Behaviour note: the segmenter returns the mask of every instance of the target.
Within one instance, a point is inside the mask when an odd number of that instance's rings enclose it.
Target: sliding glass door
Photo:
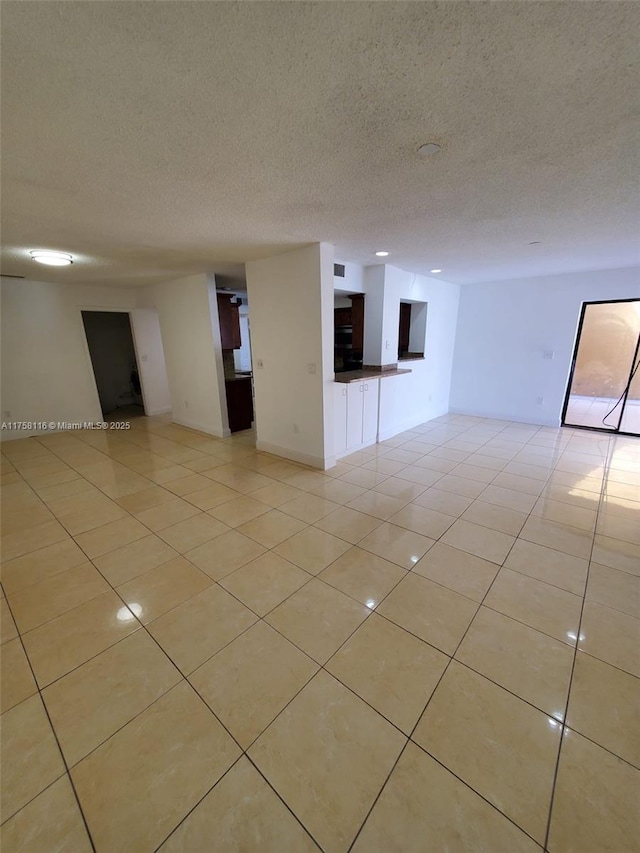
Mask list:
[[[584,303],[582,311],[562,417],[563,425],[636,435],[640,434],[640,299],[633,300]]]

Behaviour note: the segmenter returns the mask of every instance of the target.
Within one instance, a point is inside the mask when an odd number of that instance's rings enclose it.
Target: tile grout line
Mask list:
[[[421,749],[420,745],[413,740],[413,736],[430,702],[437,690],[474,621],[482,605],[500,571],[499,567],[481,602],[477,606],[475,613],[448,661],[442,673],[416,721],[402,750],[393,765],[383,784],[362,822],[349,848],[351,851],[375,806],[382,794],[393,772],[409,743],[413,743]],[[489,803],[495,810],[513,823],[522,831],[520,827],[505,814],[491,803]],[[460,779],[463,784],[487,802],[489,802],[464,781]],[[516,540],[515,540],[505,558],[506,560]],[[458,778],[449,768],[444,768]],[[426,754],[431,755],[424,750]]]
[[[37,692],[21,701],[27,701],[33,696],[38,695],[42,707],[46,716],[51,733],[55,740],[59,755],[64,767],[64,773],[32,797],[8,818],[2,820],[3,824],[17,815],[46,790],[66,775],[70,785],[92,849],[95,853],[96,847],[86,817],[82,808],[76,786],[71,774],[69,765],[60,744],[59,738],[43,696],[42,691],[36,678],[31,661],[22,640],[22,635],[18,632],[21,646],[35,685]],[[8,599],[6,604],[13,619],[13,613]],[[18,708],[23,702],[19,702],[11,708]]]
[[[560,738],[551,791],[547,824],[544,841],[544,852],[548,853],[552,824],[554,806],[564,739],[568,731],[574,731],[567,724],[567,718],[570,702],[576,663],[578,658],[580,638],[585,604],[587,598],[589,577],[596,537],[597,524],[604,488],[604,479],[599,499],[596,517],[596,525],[594,530],[591,549],[587,565],[583,600],[576,634],[577,634],[570,674],[567,693],[561,727]],[[606,470],[607,464],[611,456],[611,443],[607,441],[607,452],[604,465]]]
[[[499,568],[493,580],[489,586],[482,600],[478,605],[476,613],[468,625],[453,654],[450,658],[444,670],[419,716],[417,721],[413,728],[405,746],[398,757],[379,792],[361,824],[352,843],[348,849],[351,850],[367,821],[383,791],[390,777],[406,748],[409,742],[414,743],[417,747],[421,749],[428,755],[435,760],[449,772],[457,778],[467,787],[479,796],[500,814],[507,819],[526,835],[531,836],[524,830],[512,819],[477,791],[468,783],[459,777],[449,768],[444,765],[434,756],[414,741],[413,738],[414,733],[422,718],[431,700],[435,694],[447,671],[456,654],[481,608],[484,602],[507,559],[518,538],[516,537],[503,562]],[[549,812],[548,823],[549,823],[551,814],[551,810],[553,799],[553,791],[549,806]],[[562,741],[562,733],[561,735],[558,748],[558,762],[559,760],[559,754]],[[547,837],[545,833],[545,840],[544,845],[538,845],[546,847]],[[570,683],[567,695],[567,703],[568,700],[570,689]],[[595,537],[595,533],[593,534],[592,543],[593,543]],[[535,843],[540,844],[536,840],[532,838]],[[485,677],[481,673],[477,673],[483,677]],[[586,582],[585,584],[585,595],[586,593]],[[576,651],[577,649],[577,641],[576,639]],[[546,832],[548,833],[548,824]],[[502,685],[495,684],[499,687]],[[529,512],[528,518],[531,514]],[[522,698],[517,696],[516,696],[516,698]],[[555,784],[555,777],[554,779],[554,786]],[[512,691],[506,691],[510,693]]]

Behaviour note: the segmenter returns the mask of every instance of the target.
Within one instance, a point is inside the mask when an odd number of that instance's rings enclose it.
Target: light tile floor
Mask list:
[[[254,450],[250,433],[219,441],[157,419],[136,419],[127,432],[75,432],[2,444],[2,852],[151,851],[296,853],[310,851],[501,853],[632,853],[640,842],[640,443],[637,439],[448,415],[353,455],[324,474]]]

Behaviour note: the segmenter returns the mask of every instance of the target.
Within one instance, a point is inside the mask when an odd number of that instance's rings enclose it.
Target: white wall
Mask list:
[[[131,310],[135,305],[135,292],[129,289],[57,284],[3,278],[1,286],[2,317],[1,324],[2,379],[1,394],[2,421],[94,422],[103,420],[81,315],[82,309],[113,310]],[[31,429],[16,433],[2,432],[2,439],[19,438],[38,433],[43,430]]]
[[[333,381],[333,249],[325,243],[315,245],[267,259],[246,263],[246,272],[251,323],[257,439],[258,448],[323,468],[332,451],[332,395],[323,393],[324,385]],[[315,373],[309,373],[309,365],[314,365]]]
[[[140,306],[157,308],[159,318],[174,422],[217,436],[229,435],[220,334],[214,277],[201,274],[146,287],[140,296]]]
[[[359,264],[348,262],[335,258],[335,263],[344,265],[345,269],[345,277],[340,277],[334,276],[334,286],[335,290],[341,290],[350,293],[359,293],[364,292],[365,288],[364,281],[364,268]]]
[[[323,456],[322,467],[326,469],[335,465],[334,432],[334,403],[335,399],[334,366],[334,290],[333,286],[334,248],[331,244],[320,243],[318,247],[320,267],[320,320],[321,342],[321,386],[320,391],[323,419]]]
[[[384,361],[385,352],[384,348],[385,306],[385,265],[375,265],[364,268],[363,281],[365,289],[364,314],[364,333],[363,364],[370,365],[381,365],[388,362]]]
[[[150,308],[137,308],[131,312],[131,324],[137,355],[138,367],[142,388],[145,410],[145,414],[151,416],[171,411],[171,402],[158,313],[156,309]]]
[[[384,363],[397,362],[400,300],[427,303],[426,320],[426,331],[421,342],[413,338],[411,346],[420,351],[424,348],[424,360],[401,361],[398,367],[412,370],[411,374],[380,379],[380,405],[379,434],[381,440],[448,412],[460,286],[436,279],[411,273],[386,264],[385,268],[384,297],[385,313],[383,325],[383,343]]]
[[[636,268],[579,273],[462,286],[455,352],[450,410],[457,412],[548,425],[559,425],[582,302],[640,297],[640,270]],[[545,353],[553,353],[553,358],[545,358]]]

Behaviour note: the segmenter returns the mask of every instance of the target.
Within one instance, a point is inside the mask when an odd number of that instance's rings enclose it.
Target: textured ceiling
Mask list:
[[[2,4],[2,202],[3,272],[50,280],[135,285],[197,271],[221,271],[229,284],[242,275],[240,263],[316,241],[335,243],[339,258],[373,264],[375,250],[387,249],[392,264],[419,272],[441,267],[443,279],[462,283],[571,271],[628,266],[638,262],[638,56],[640,5],[635,2],[248,2],[16,2],[5,0]],[[71,269],[40,268],[26,257],[33,248],[57,248],[79,256]],[[441,153],[422,160],[415,151],[426,140],[442,145]]]

